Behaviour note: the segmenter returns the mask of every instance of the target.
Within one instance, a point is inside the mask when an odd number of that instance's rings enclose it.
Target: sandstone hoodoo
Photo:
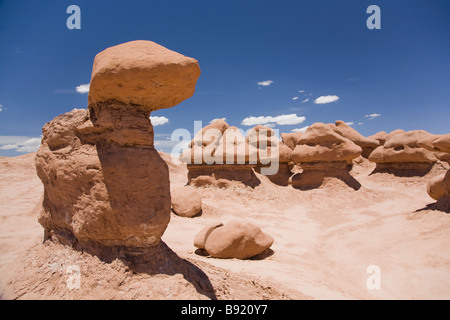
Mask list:
[[[292,153],[292,159],[297,165],[299,163],[304,172],[292,176],[292,185],[297,188],[305,189],[318,188],[323,182],[325,177],[335,177],[341,179],[353,188],[358,189],[360,185],[349,173],[348,163],[360,156],[362,151],[361,147],[339,134],[339,129],[333,124],[313,123],[300,138],[296,147]]]
[[[339,129],[338,133],[344,137],[350,140],[362,148],[362,157],[368,158],[371,152],[381,144],[378,140],[365,137],[344,122],[339,120],[335,122],[335,126]]]
[[[39,221],[44,228],[46,238],[55,237],[62,242],[82,247],[126,246],[131,247],[145,247],[157,244],[165,230],[170,218],[171,201],[168,168],[153,146],[153,128],[149,118],[150,112],[163,108],[170,108],[193,95],[200,71],[197,61],[167,49],[151,41],[133,41],[106,49],[95,57],[90,87],[88,111],[77,109],[57,117],[44,126],[42,143],[36,157],[37,172],[44,185],[43,209]]]
[[[207,226],[198,233],[194,241],[195,246],[206,251],[210,256],[217,258],[228,258],[247,259],[255,256],[263,252],[273,244],[273,238],[264,232],[257,226],[251,223],[241,220],[234,220],[225,224],[219,223],[214,223]]]
[[[188,186],[184,186],[182,187],[177,187],[171,190],[171,195],[172,209],[174,212],[176,214],[183,217],[192,217],[199,214],[202,209],[202,200],[199,191],[195,188]]]
[[[392,135],[392,133],[387,136],[384,145],[379,147],[372,152],[369,157],[369,160],[377,164],[376,171],[379,172],[389,172],[398,175],[424,175],[430,170],[437,159],[433,152],[421,147],[418,142],[421,140],[429,138],[431,136],[428,132],[421,130],[413,130],[415,131],[402,132]]]
[[[190,147],[181,156],[181,160],[187,164],[188,171],[188,184],[196,186],[209,185],[226,186],[233,181],[253,187],[257,186],[260,182],[254,173],[252,168],[257,164],[257,150],[248,144],[245,138],[238,128],[229,126],[224,120],[217,120],[205,127],[197,134],[191,142]]]
[[[274,183],[281,186],[287,186],[289,183],[289,179],[292,175],[291,170],[293,166],[293,163],[291,158],[292,150],[276,137],[274,129],[260,125],[257,125],[250,130],[246,138],[250,146],[255,148],[257,150],[258,158],[258,163],[254,170],[265,175],[266,175],[269,180]]]

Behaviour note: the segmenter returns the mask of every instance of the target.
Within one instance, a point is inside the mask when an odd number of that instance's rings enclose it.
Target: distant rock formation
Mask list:
[[[438,160],[446,162],[450,165],[450,134],[442,135],[435,135],[429,134],[431,135],[421,138],[417,143],[420,147],[424,148],[433,152]]]
[[[151,112],[163,108],[169,108],[192,96],[200,71],[197,61],[167,49],[151,41],[132,41],[104,50],[95,57],[90,86],[88,111],[77,109],[57,117],[44,126],[42,143],[36,157],[37,172],[44,185],[43,209],[39,221],[44,228],[46,239],[55,237],[60,241],[80,248],[110,246],[143,247],[157,245],[169,222],[171,203],[168,170],[167,166],[153,146],[153,128],[149,118]]]
[[[284,144],[292,150],[294,150],[298,143],[298,141],[301,137],[304,134],[301,132],[297,132],[293,133],[281,133],[280,135],[282,140]]]
[[[217,258],[227,258],[248,259],[263,252],[273,244],[273,238],[269,235],[265,233],[257,226],[249,222],[238,220],[228,222],[224,225],[221,223],[214,223],[207,226],[198,233],[194,240],[194,244],[197,248],[204,249],[210,256]]]
[[[250,146],[245,138],[238,128],[229,126],[224,120],[217,120],[212,123],[204,127],[194,138],[191,142],[190,146],[180,157],[183,162],[187,163],[188,173],[188,183],[194,186],[213,185],[221,187],[227,187],[231,181],[237,182],[252,187],[259,185],[260,183],[253,170],[257,163],[257,151],[255,147]]]
[[[313,123],[301,137],[292,153],[292,159],[297,165],[299,163],[304,172],[292,176],[292,183],[293,187],[301,189],[310,189],[319,187],[322,184],[325,177],[335,177],[341,179],[354,189],[359,189],[360,185],[354,178],[350,176],[348,163],[361,155],[362,149],[350,140],[344,137],[339,133],[339,129],[333,124]]]
[[[273,168],[273,172],[267,172],[267,178],[273,183],[282,186],[286,186],[289,184],[289,180],[292,175],[291,171],[293,164],[291,156],[292,154],[292,149],[288,147],[281,141],[277,138],[273,129],[261,125],[257,125],[250,130],[246,138],[250,146],[256,148],[258,155],[258,164],[255,168],[255,171],[259,173],[265,174],[265,169]]]
[[[370,154],[374,150],[379,146],[380,146],[380,142],[376,139],[366,138],[353,128],[348,125],[343,121],[335,121],[335,126],[340,130],[336,133],[340,134],[362,148],[362,152],[361,154],[364,158],[368,158]]]
[[[377,164],[376,172],[387,172],[402,176],[423,175],[430,171],[430,170],[437,159],[433,152],[421,147],[423,144],[419,146],[419,141],[430,137],[430,133],[422,130],[418,130],[403,132],[397,130],[396,134],[390,133],[386,138],[384,145],[379,147],[372,152],[369,157],[369,160]]]

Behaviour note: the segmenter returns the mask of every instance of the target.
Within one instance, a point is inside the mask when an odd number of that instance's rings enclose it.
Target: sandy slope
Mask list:
[[[450,299],[450,250],[446,247],[450,239],[450,215],[444,212],[431,210],[426,206],[434,202],[426,193],[426,184],[429,178],[444,169],[442,165],[424,177],[399,178],[389,174],[371,174],[375,165],[366,161],[354,167],[352,174],[363,186],[356,192],[339,180],[329,178],[319,190],[301,191],[288,187],[275,186],[265,177],[257,175],[263,182],[254,189],[238,185],[225,189],[204,187],[199,189],[204,203],[202,215],[194,218],[182,218],[174,215],[162,239],[180,258],[197,266],[209,277],[217,298],[278,298],[361,299],[374,298],[397,299],[419,298],[430,299]],[[1,239],[0,255],[1,277],[11,279],[11,274],[26,273],[27,269],[23,259],[31,259],[42,245],[36,242],[29,252],[23,252],[42,231],[36,221],[42,188],[33,173],[31,154],[23,157],[0,159]],[[242,261],[234,259],[224,260],[207,257],[198,254],[192,244],[195,234],[208,222],[219,220],[225,222],[237,218],[254,222],[274,238],[273,251],[255,259]],[[136,288],[141,282],[131,276],[131,284],[122,283],[108,289],[112,293],[107,297],[144,298],[203,298],[190,289],[169,290],[172,294],[164,292],[147,296]],[[59,288],[47,293],[47,297],[78,298],[80,293],[64,291],[62,284],[64,276],[41,279],[38,286],[43,293],[46,287]],[[169,156],[163,156],[169,164],[172,185],[182,185],[187,182],[185,166],[171,163]],[[381,289],[369,290],[365,283],[369,275],[366,271],[369,265],[378,265],[381,270]],[[62,252],[73,260],[77,254],[49,244],[41,253]],[[168,271],[162,282],[189,288],[185,281],[176,281]],[[94,258],[85,254],[80,258],[86,266],[92,266]],[[107,274],[113,265],[108,265],[96,268]],[[106,297],[97,291],[92,289],[90,296]],[[21,280],[22,292],[26,296],[26,280]],[[49,271],[45,265],[34,270]],[[14,264],[9,263],[14,257],[19,257]],[[119,265],[118,270],[126,267]]]

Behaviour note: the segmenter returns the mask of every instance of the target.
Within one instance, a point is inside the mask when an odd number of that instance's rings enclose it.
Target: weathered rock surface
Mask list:
[[[292,150],[294,150],[297,144],[298,144],[298,140],[300,139],[303,134],[302,132],[297,132],[295,133],[281,133],[280,135],[282,140],[284,144]]]
[[[180,216],[185,217],[192,217],[200,213],[202,209],[202,201],[201,196],[198,190],[192,187],[188,186],[181,187],[176,187],[171,190],[171,198],[172,208],[175,213]]]
[[[388,135],[385,131],[381,131],[377,133],[368,137],[369,139],[376,140],[378,141],[380,145],[384,145],[384,144]]]
[[[332,124],[315,123],[310,126],[298,141],[297,145],[292,153],[292,160],[297,163],[310,162],[323,162],[346,161],[350,161],[358,157],[363,150],[353,142],[339,134],[333,129],[334,125]]]
[[[89,94],[89,105],[111,100],[116,100],[128,104],[145,106],[148,112],[160,109],[173,107],[194,94],[196,81],[200,75],[200,70],[197,60],[182,55],[153,42],[138,40],[117,45],[100,52],[95,58],[91,78]]]
[[[370,161],[377,163],[377,170],[380,171],[399,170],[405,173],[408,171],[417,171],[419,175],[423,174],[430,170],[432,165],[437,161],[436,157],[433,152],[421,147],[419,141],[431,137],[428,132],[421,130],[414,130],[416,131],[400,132],[387,138],[383,146],[379,147],[372,152],[369,157]]]
[[[128,247],[145,247],[157,244],[165,230],[170,218],[171,204],[168,167],[153,146],[153,128],[149,119],[150,111],[173,106],[193,94],[199,71],[196,60],[179,55],[151,42],[139,41],[127,43],[107,49],[95,57],[88,110],[77,109],[57,117],[44,126],[42,143],[36,157],[36,170],[44,186],[43,208],[39,221],[44,228],[46,238],[55,237],[61,242],[80,247],[123,246]]]
[[[427,186],[427,191],[430,196],[431,197],[436,200],[440,199],[446,195],[450,195],[450,170],[445,173],[437,176],[435,177],[430,180]]]
[[[362,157],[368,158],[371,152],[380,145],[380,142],[377,140],[365,137],[353,128],[348,125],[343,121],[335,121],[335,126],[339,129],[339,133],[343,136],[362,148]]]
[[[338,128],[333,124],[313,123],[300,138],[296,147],[292,153],[292,158],[295,163],[299,163],[303,170],[302,173],[295,174],[292,178],[292,186],[301,189],[310,189],[320,187],[325,177],[335,177],[341,179],[351,187],[355,189],[359,189],[360,185],[349,173],[349,164],[354,159],[361,155],[362,148],[340,134]]]
[[[213,230],[224,225],[220,222],[214,222],[206,226],[195,236],[194,241],[194,246],[200,249],[205,249],[205,244],[207,239]]]
[[[272,237],[265,233],[257,226],[249,222],[238,220],[228,222],[224,225],[216,224],[208,226],[201,230],[197,236],[195,242],[199,248],[204,247],[208,254],[216,258],[230,258],[247,259],[261,253],[270,247],[274,241]]]

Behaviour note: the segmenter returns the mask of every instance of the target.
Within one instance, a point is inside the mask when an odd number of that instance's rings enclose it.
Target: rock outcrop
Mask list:
[[[239,129],[235,127],[231,127],[223,120],[217,120],[205,127],[197,134],[191,142],[190,146],[180,157],[183,162],[187,163],[188,173],[188,183],[194,186],[213,185],[221,187],[225,187],[234,182],[241,183],[251,187],[255,187],[261,183],[254,173],[252,168],[257,165],[257,151],[255,147],[250,146]]]
[[[437,160],[433,152],[421,147],[418,142],[423,139],[427,139],[431,136],[428,132],[421,130],[413,130],[415,131],[401,132],[387,137],[384,145],[379,147],[372,152],[369,157],[369,160],[377,164],[376,172],[389,172],[398,175],[422,175],[426,174]]]
[[[188,217],[192,217],[201,213],[202,209],[202,201],[201,196],[198,190],[192,187],[188,186],[184,186],[182,187],[176,187],[171,190],[171,197],[172,209],[177,216]]]
[[[257,226],[249,222],[238,220],[228,222],[224,225],[220,223],[211,224],[207,226],[198,233],[194,241],[195,246],[206,251],[210,256],[217,258],[228,258],[247,259],[259,254],[269,248],[273,243],[273,238],[269,235],[265,233]]]
[[[369,139],[376,140],[379,142],[379,145],[384,145],[386,138],[389,135],[384,131],[380,131],[375,134],[368,137]]]
[[[303,134],[302,132],[296,132],[294,133],[281,133],[280,135],[282,140],[284,144],[292,150],[294,150],[297,144],[298,144],[298,140],[300,139]]]
[[[438,160],[446,162],[450,165],[450,134],[442,135],[434,135],[430,134],[430,135],[422,138],[417,142],[418,146],[426,149],[433,152]]]
[[[362,152],[361,154],[364,158],[368,158],[371,152],[379,146],[380,146],[380,142],[376,139],[366,138],[353,128],[348,125],[343,121],[335,121],[335,126],[340,130],[336,133],[340,134],[362,148]]]
[[[258,164],[255,168],[256,172],[266,175],[269,180],[273,183],[282,186],[286,186],[289,184],[289,180],[292,175],[291,169],[294,166],[291,158],[292,150],[276,137],[274,129],[260,125],[258,125],[250,129],[246,139],[251,147],[253,147],[257,150],[258,158]]]
[[[144,247],[157,245],[169,222],[171,204],[168,167],[153,146],[153,128],[149,118],[151,111],[172,107],[193,94],[200,71],[196,60],[171,51],[150,41],[134,41],[106,49],[95,57],[90,87],[88,111],[77,109],[57,117],[44,126],[42,143],[36,157],[37,172],[44,185],[43,209],[39,221],[45,230],[45,238],[57,238],[60,242],[83,248],[120,246],[131,247]]]
[[[335,177],[340,179],[357,190],[360,186],[356,180],[350,176],[348,165],[354,159],[360,156],[362,151],[361,147],[341,135],[335,125],[331,124],[317,123],[313,123],[300,138],[296,147],[292,153],[292,159],[297,165],[299,163],[304,172],[292,176],[292,185],[297,188],[306,189],[317,188],[322,184],[325,177]]]

